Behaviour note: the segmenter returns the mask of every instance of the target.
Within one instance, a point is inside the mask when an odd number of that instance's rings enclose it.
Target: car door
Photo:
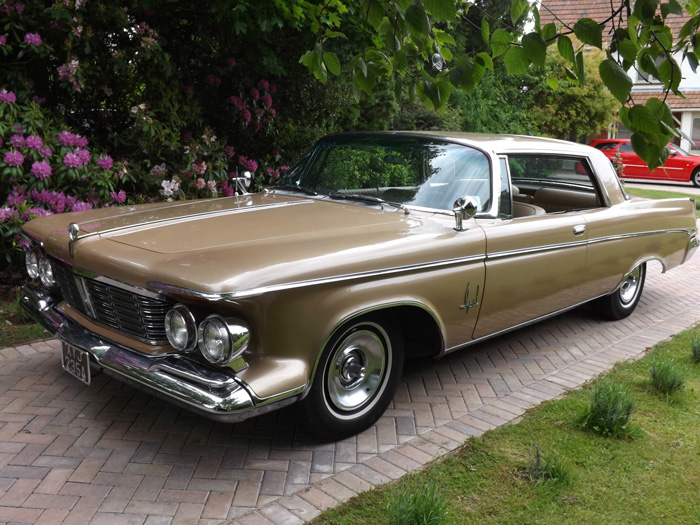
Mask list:
[[[487,250],[485,284],[482,304],[473,338],[479,338],[533,321],[576,304],[586,264],[587,246],[587,231],[586,214],[599,207],[600,199],[598,191],[592,185],[589,166],[586,159],[566,156],[521,154],[508,156],[507,161],[513,184],[521,195],[515,199],[530,200],[529,205],[537,209],[537,214],[507,219],[487,219],[478,221],[486,235]],[[557,192],[562,196],[558,201]]]
[[[667,147],[670,155],[664,165],[655,169],[652,176],[655,179],[675,181],[688,181],[693,168],[690,162],[682,155],[674,149],[670,147]]]
[[[625,142],[621,144],[617,150],[620,154],[624,167],[623,173],[625,177],[636,178],[651,178],[651,173],[648,166],[634,151],[631,142]]]

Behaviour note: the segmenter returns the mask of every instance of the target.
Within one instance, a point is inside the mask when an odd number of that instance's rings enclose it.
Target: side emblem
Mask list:
[[[477,307],[479,304],[478,297],[479,299],[479,292],[480,288],[477,284],[476,294],[473,300],[469,301],[470,291],[470,283],[468,283],[465,293],[464,300],[464,304],[460,306],[460,309],[464,309],[468,312],[471,308]]]

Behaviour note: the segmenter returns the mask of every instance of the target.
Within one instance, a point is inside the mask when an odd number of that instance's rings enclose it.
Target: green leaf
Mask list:
[[[511,7],[510,14],[512,23],[515,25],[520,17],[521,17],[523,13],[528,6],[528,0],[511,0]]]
[[[529,66],[529,62],[525,51],[522,47],[516,46],[512,46],[506,53],[504,57],[504,61],[509,74],[520,74],[525,72]]]
[[[559,87],[559,82],[557,78],[555,77],[550,77],[552,76],[548,77],[546,81],[548,86],[553,90],[557,90]]]
[[[453,0],[424,0],[424,4],[428,12],[438,19],[451,21],[456,19],[456,12]]]
[[[626,38],[619,41],[618,46],[618,51],[623,58],[627,61],[633,64],[636,60],[636,58],[638,51],[637,45],[628,38]]]
[[[435,109],[440,110],[444,108],[449,98],[452,88],[451,84],[447,81],[433,80],[425,80],[418,85],[419,90],[418,93],[420,98],[426,103],[429,101]]]
[[[531,32],[522,37],[522,46],[529,61],[538,66],[544,66],[546,57],[546,50],[547,46],[542,36],[534,32]]]
[[[576,56],[576,72],[578,80],[579,85],[584,85],[586,77],[585,64],[584,62],[583,51],[580,51]]]
[[[681,16],[683,15],[683,10],[679,3],[675,0],[670,0],[669,2],[661,5],[661,13],[664,20],[668,17],[669,14],[673,14]]]
[[[367,21],[373,26],[375,30],[379,30],[379,26],[380,27],[385,15],[384,10],[380,2],[373,0],[362,0],[362,13],[367,17]]]
[[[329,52],[325,52],[323,55],[323,60],[329,72],[338,77],[341,73],[341,67],[340,62],[338,58],[335,53]]]
[[[642,22],[648,24],[652,22],[657,10],[658,4],[658,0],[636,0],[634,3],[634,8],[633,12],[635,16]]]
[[[576,36],[582,43],[591,45],[600,49],[602,49],[602,34],[603,26],[589,18],[582,18],[576,22],[573,29]]]
[[[512,38],[511,34],[506,31],[502,29],[497,29],[493,34],[491,38],[491,46],[493,59],[503,54],[507,51],[511,44]]]
[[[603,82],[608,89],[619,102],[625,103],[629,96],[633,83],[627,74],[615,60],[608,58],[600,63],[599,68],[600,75]]]
[[[483,42],[487,45],[489,45],[490,41],[490,27],[488,21],[484,17],[481,22],[481,35]]]
[[[484,52],[480,52],[475,56],[475,61],[483,66],[487,69],[494,70],[494,64],[492,59],[490,55]]]
[[[542,38],[546,41],[548,45],[552,43],[556,37],[557,33],[556,26],[554,23],[547,23],[542,29]]]
[[[429,36],[430,30],[430,23],[426,13],[422,6],[414,4],[411,4],[406,11],[405,16],[406,23],[412,34],[421,38]]]
[[[678,40],[681,40],[689,36],[694,33],[698,22],[695,18],[692,18],[686,22],[681,29],[678,35]]]
[[[665,126],[663,128],[670,127],[673,131],[674,127],[673,115],[669,105],[665,102],[655,97],[651,97],[646,101],[645,105],[652,113],[659,123]],[[663,140],[662,142],[667,142],[667,140]]]
[[[647,137],[639,133],[633,133],[631,137],[631,141],[634,151],[649,165],[650,171],[661,165],[665,162],[667,155],[665,145],[660,145],[648,140]]]
[[[347,37],[344,33],[335,31],[331,31],[330,29],[326,29],[325,36],[328,38],[342,38],[347,39]]]
[[[630,123],[632,126],[632,130],[650,134],[654,134],[660,131],[658,120],[650,109],[645,106],[638,104],[630,108],[628,116]]]
[[[660,64],[658,69],[660,77],[659,79],[663,82],[665,87],[676,93],[678,89],[682,76],[681,67],[672,59],[666,59]]]
[[[640,69],[645,73],[657,79],[660,79],[660,74],[656,65],[655,61],[650,54],[648,49],[644,48],[639,53],[637,58],[637,62]]]
[[[443,45],[456,45],[456,41],[452,35],[444,31],[436,29],[434,32],[435,33],[435,37],[438,42]]]
[[[571,39],[567,36],[560,36],[557,42],[557,46],[559,54],[566,60],[571,63],[575,64],[575,53]]]
[[[693,72],[694,74],[695,72],[696,74],[699,63],[697,56],[694,52],[689,51],[685,53],[685,57]]]

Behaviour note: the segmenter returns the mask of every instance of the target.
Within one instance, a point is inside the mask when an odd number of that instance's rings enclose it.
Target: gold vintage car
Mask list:
[[[326,136],[273,186],[261,192],[225,198],[100,209],[46,217],[26,223],[24,233],[32,243],[25,260],[31,281],[26,286],[22,305],[63,341],[62,366],[87,384],[96,368],[215,419],[234,422],[299,401],[310,428],[321,438],[335,439],[361,432],[379,418],[392,399],[406,356],[440,356],[591,301],[595,310],[607,318],[620,319],[632,313],[642,293],[647,261],[658,260],[665,270],[685,263],[699,245],[693,199],[652,201],[627,197],[607,157],[593,148],[561,141],[531,137],[445,133],[385,132]]]

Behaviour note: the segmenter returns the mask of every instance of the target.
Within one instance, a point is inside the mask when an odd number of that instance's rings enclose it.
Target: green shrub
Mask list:
[[[654,388],[659,392],[668,395],[674,394],[682,390],[685,385],[685,378],[683,372],[674,360],[670,359],[658,359],[653,361],[650,371]]]
[[[622,386],[608,380],[596,383],[592,389],[591,402],[580,418],[579,424],[585,429],[603,435],[616,438],[627,436],[629,432],[628,423],[635,404],[629,391]]]
[[[553,452],[544,452],[539,444],[535,444],[528,448],[528,461],[522,472],[525,478],[538,485],[543,484],[558,483],[569,484],[571,477],[570,470],[563,458],[563,447],[557,451]]]
[[[691,361],[696,364],[700,364],[700,333],[693,336],[691,343]]]
[[[421,490],[414,493],[403,492],[393,494],[390,498],[387,506],[388,524],[393,525],[440,525],[446,522],[447,512],[447,506],[444,497],[438,493],[440,487],[436,484],[424,486]]]

